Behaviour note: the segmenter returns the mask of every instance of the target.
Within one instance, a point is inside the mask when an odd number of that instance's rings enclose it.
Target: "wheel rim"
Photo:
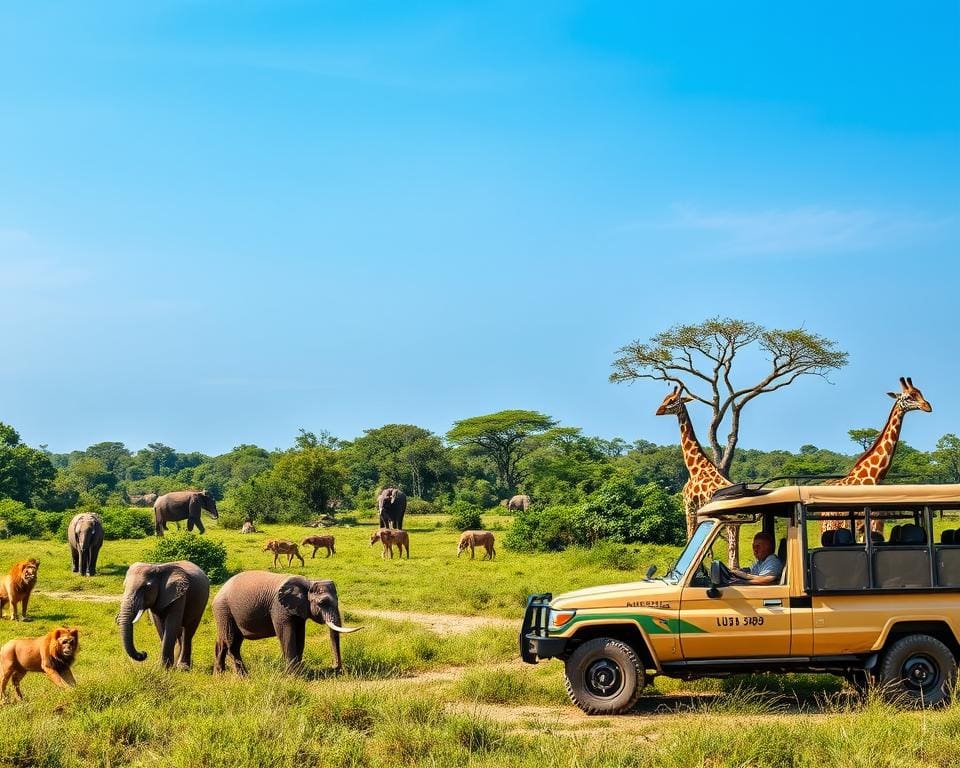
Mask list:
[[[939,666],[934,660],[925,655],[917,654],[907,658],[901,669],[901,678],[908,689],[923,694],[932,693],[939,685],[941,676]]]
[[[605,658],[593,662],[586,671],[585,682],[588,691],[593,695],[600,698],[609,698],[615,695],[623,688],[623,676],[621,668],[613,661]]]

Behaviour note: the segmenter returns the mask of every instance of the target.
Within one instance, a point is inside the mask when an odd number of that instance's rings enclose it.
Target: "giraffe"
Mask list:
[[[699,508],[709,501],[716,490],[731,485],[731,481],[720,472],[715,465],[706,455],[697,439],[685,403],[692,401],[693,397],[683,395],[681,389],[678,385],[663,401],[656,411],[657,416],[673,414],[677,415],[680,427],[682,456],[690,477],[682,489],[682,497],[684,502],[687,536],[689,541],[696,524],[696,515]],[[734,533],[728,537],[728,562],[731,567],[738,565],[738,542]]]
[[[889,396],[895,400],[885,425],[870,448],[862,454],[845,477],[828,481],[824,485],[875,485],[881,482],[889,469],[898,443],[904,415],[912,410],[932,411],[932,407],[919,390],[913,385],[910,377],[900,377],[901,393],[887,392]],[[821,532],[846,527],[846,520],[822,520],[821,525]],[[883,519],[878,519],[871,522],[871,531],[883,532]]]

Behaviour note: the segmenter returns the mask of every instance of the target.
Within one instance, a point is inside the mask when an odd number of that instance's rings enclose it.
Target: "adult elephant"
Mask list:
[[[522,494],[524,495],[516,495],[511,498],[510,499],[507,505],[508,511],[519,511],[517,510],[527,511],[531,503],[531,499],[528,495]]]
[[[226,656],[229,650],[237,674],[245,675],[247,671],[240,654],[242,641],[278,637],[288,670],[300,670],[305,642],[305,625],[308,618],[329,628],[334,669],[341,672],[340,634],[353,632],[360,628],[340,627],[341,615],[335,584],[329,580],[316,580],[265,571],[245,571],[234,576],[226,582],[213,601],[212,609],[217,629],[214,672],[224,672]]]
[[[406,494],[397,488],[384,488],[378,496],[377,501],[381,528],[391,528],[402,529],[407,500]]]
[[[218,519],[218,513],[215,501],[211,493],[207,491],[186,490],[168,493],[157,498],[154,504],[155,520],[155,531],[157,536],[163,536],[166,529],[166,523],[172,521],[187,520],[187,530],[192,531],[195,525],[201,534],[206,532],[201,520],[201,510],[207,510],[213,519]]]
[[[104,531],[100,516],[94,513],[81,513],[74,516],[69,524],[67,534],[72,560],[72,572],[87,576],[95,576],[98,556],[104,540]]]
[[[144,610],[149,610],[161,642],[161,663],[168,668],[173,665],[175,645],[179,644],[178,667],[189,668],[191,664],[192,640],[207,604],[210,588],[209,579],[201,568],[189,561],[182,560],[170,563],[134,563],[128,569],[124,583],[124,592],[117,618],[124,650],[135,661],[144,661],[148,655],[136,649],[133,642],[133,626]]]

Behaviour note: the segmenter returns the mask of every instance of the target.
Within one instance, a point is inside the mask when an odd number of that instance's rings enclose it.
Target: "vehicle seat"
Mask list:
[[[829,530],[822,533],[821,538],[821,547],[829,547],[834,545],[836,530]]]
[[[926,543],[926,536],[924,531],[921,527],[914,524],[904,524],[900,532],[900,544],[905,545],[921,545]]]
[[[880,544],[884,543],[884,538],[882,533],[878,531],[870,531],[871,542],[875,544]]]
[[[850,546],[855,544],[853,533],[850,529],[844,528],[836,529],[834,541],[831,546]]]
[[[780,539],[777,551],[777,556],[783,566],[780,580],[780,584],[785,584],[787,577],[787,565],[786,561],[787,553],[787,541],[785,537]]]
[[[956,531],[951,529],[949,530],[944,530],[941,535],[940,543],[946,545],[952,545],[956,544]]]
[[[899,524],[894,526],[891,530],[889,541],[890,545],[895,545],[901,543],[901,534],[903,526]]]

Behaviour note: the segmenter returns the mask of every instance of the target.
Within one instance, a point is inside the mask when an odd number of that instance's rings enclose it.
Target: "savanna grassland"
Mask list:
[[[123,654],[114,620],[127,564],[144,558],[154,539],[106,541],[95,578],[72,575],[67,544],[51,540],[0,540],[0,569],[30,555],[41,559],[39,581],[30,605],[31,623],[0,622],[0,643],[18,635],[40,635],[59,625],[76,625],[81,631],[75,690],[56,689],[39,674],[28,675],[22,685],[27,700],[0,707],[0,764],[7,766],[498,766],[851,766],[954,765],[960,742],[960,704],[935,712],[904,712],[871,697],[864,702],[830,676],[758,677],[688,683],[659,679],[648,688],[632,716],[590,719],[567,702],[560,662],[526,666],[518,660],[517,633],[525,595],[534,591],[559,591],[638,577],[631,563],[667,565],[677,551],[667,546],[642,546],[626,561],[621,550],[572,550],[549,554],[517,554],[500,547],[494,562],[456,558],[457,533],[442,526],[440,517],[416,516],[407,520],[411,538],[411,560],[381,560],[379,545],[369,546],[372,523],[327,529],[337,536],[337,554],[327,560],[323,554],[280,570],[336,580],[346,624],[365,628],[342,639],[345,675],[331,677],[328,631],[312,623],[307,627],[306,675],[286,676],[275,639],[244,643],[250,678],[212,675],[214,628],[209,609],[195,640],[193,671],[163,671],[157,663],[159,642],[145,618],[136,626],[136,645],[150,656],[140,665]],[[300,540],[314,530],[298,526],[265,526],[260,534],[245,536],[210,525],[207,535],[227,545],[229,571],[270,567],[273,556],[261,549],[269,536]],[[483,520],[490,529],[505,529],[510,518],[491,514]]]

